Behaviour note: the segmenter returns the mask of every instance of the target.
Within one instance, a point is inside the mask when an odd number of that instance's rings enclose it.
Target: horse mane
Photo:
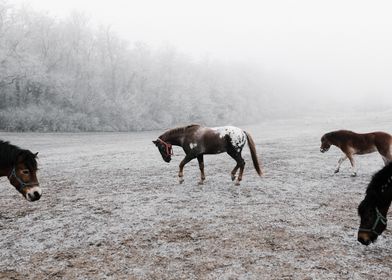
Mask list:
[[[170,136],[174,134],[180,133],[184,133],[186,130],[191,129],[196,127],[200,127],[200,125],[198,124],[190,124],[192,125],[182,126],[184,127],[179,127],[168,130],[163,134],[160,137],[164,135],[166,136]]]
[[[11,144],[7,141],[0,140],[0,167],[3,168],[13,167],[14,165],[18,163],[18,159],[22,159],[20,160],[25,163],[27,168],[30,170],[37,170],[37,167],[36,154],[33,154],[31,151],[19,148],[19,147]]]
[[[328,141],[329,140],[332,138],[330,137],[335,138],[337,137],[335,136],[341,136],[343,134],[347,135],[348,134],[354,134],[354,132],[349,130],[335,130],[337,131],[332,131],[324,134],[324,135]]]
[[[362,204],[362,208],[367,204],[375,204],[382,205],[386,203],[384,196],[380,195],[386,188],[392,188],[392,162],[391,162],[373,175],[371,180],[367,188],[366,192],[366,196]]]

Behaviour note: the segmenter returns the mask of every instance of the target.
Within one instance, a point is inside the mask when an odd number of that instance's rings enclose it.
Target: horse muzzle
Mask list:
[[[25,192],[25,198],[29,201],[31,202],[39,200],[42,194],[42,191],[40,187],[38,186],[34,186],[30,188]]]
[[[367,246],[376,241],[378,236],[374,235],[374,236],[368,232],[363,232],[359,231],[358,234],[358,239],[357,237],[358,242],[359,242],[363,245]]]

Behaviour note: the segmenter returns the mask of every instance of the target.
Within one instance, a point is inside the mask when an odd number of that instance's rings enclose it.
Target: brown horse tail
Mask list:
[[[259,175],[260,176],[262,176],[263,173],[260,167],[260,166],[257,155],[256,150],[255,144],[252,138],[248,132],[245,132],[246,136],[247,136],[247,140],[251,155],[254,167]]]

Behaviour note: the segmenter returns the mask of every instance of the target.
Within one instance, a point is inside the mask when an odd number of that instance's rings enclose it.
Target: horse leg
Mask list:
[[[198,184],[201,185],[203,185],[205,178],[204,168],[204,164],[203,155],[201,155],[197,156],[197,158],[199,163],[199,167],[201,174],[201,178]]]
[[[347,155],[343,155],[338,161],[338,164],[336,168],[335,169],[334,173],[338,173],[340,169],[341,164],[348,158]]]
[[[386,165],[392,160],[388,159],[388,157],[384,156],[383,156],[382,157],[384,164],[385,165]]]
[[[241,152],[232,151],[228,152],[228,153],[237,163],[235,167],[232,171],[231,173],[231,177],[233,181],[236,179],[236,176],[235,176],[238,169],[240,169],[239,174],[235,183],[236,186],[240,185],[240,181],[242,180],[243,173],[245,165],[245,162],[241,155]]]
[[[382,144],[378,143],[378,145],[376,145],[376,147],[380,155],[381,155],[384,162],[384,165],[386,165],[390,162],[392,161],[391,149],[391,145],[387,144],[388,143]]]
[[[179,183],[182,184],[184,182],[183,175],[183,169],[186,164],[194,158],[195,157],[192,157],[188,155],[186,155],[184,159],[181,162],[179,166],[179,171],[178,175],[179,179]]]
[[[392,156],[390,151],[389,151],[382,153],[379,151],[381,155],[384,162],[384,165],[388,165],[388,163],[392,161]]]
[[[235,167],[234,168],[231,173],[231,178],[233,182],[236,178],[236,173],[239,168],[240,167],[238,163],[237,163]]]
[[[230,150],[226,152],[237,162],[235,163],[237,163],[233,170],[231,172],[231,178],[233,182],[236,178],[236,174],[238,170],[240,167],[239,161],[238,158],[238,153],[234,151]]]
[[[244,172],[245,162],[240,153],[239,155],[239,161],[237,161],[237,164],[239,164],[240,168],[239,174],[236,182],[235,185],[238,186],[240,185],[240,181],[242,180],[243,172]]]
[[[356,166],[355,163],[355,159],[354,161],[353,155],[350,154],[346,156],[349,158],[352,168],[352,172],[351,176],[353,177],[357,176]]]

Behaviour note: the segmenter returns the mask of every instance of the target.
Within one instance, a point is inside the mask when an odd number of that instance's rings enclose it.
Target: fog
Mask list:
[[[225,100],[230,104],[241,102],[239,96],[247,99],[254,98],[253,107],[248,113],[253,117],[260,116],[268,118],[306,114],[348,111],[354,112],[388,110],[392,104],[391,90],[392,58],[392,19],[389,13],[392,4],[387,1],[238,1],[183,1],[179,0],[161,1],[157,0],[135,1],[118,0],[106,1],[65,1],[33,0],[26,2],[18,0],[12,2],[14,7],[23,7],[60,22],[65,22],[76,15],[92,30],[92,38],[102,30],[126,44],[126,49],[134,50],[135,46],[142,46],[153,54],[152,64],[157,63],[157,55],[168,51],[181,59],[172,65],[179,73],[167,79],[187,83],[181,90],[181,96],[196,97],[198,101],[206,96],[200,91],[218,87],[221,97],[211,105],[218,106],[219,102],[226,107]],[[166,115],[167,121],[153,121],[154,125],[137,125],[140,129],[157,127],[161,124],[168,125],[180,122],[212,120],[213,110],[202,111],[179,119]],[[226,121],[231,122],[249,122],[250,118],[243,116],[238,120],[233,119],[229,111],[224,110],[212,122]],[[179,65],[198,65],[198,69],[189,74],[186,81],[180,77]],[[203,75],[210,77],[210,70],[216,75],[212,86],[203,88]],[[132,125],[126,124],[120,130],[136,129]],[[242,104],[235,112],[248,108],[248,104]],[[174,94],[172,102],[181,102]],[[159,94],[149,98],[163,98]],[[209,98],[203,101],[208,106]],[[236,85],[229,85],[229,81]]]

